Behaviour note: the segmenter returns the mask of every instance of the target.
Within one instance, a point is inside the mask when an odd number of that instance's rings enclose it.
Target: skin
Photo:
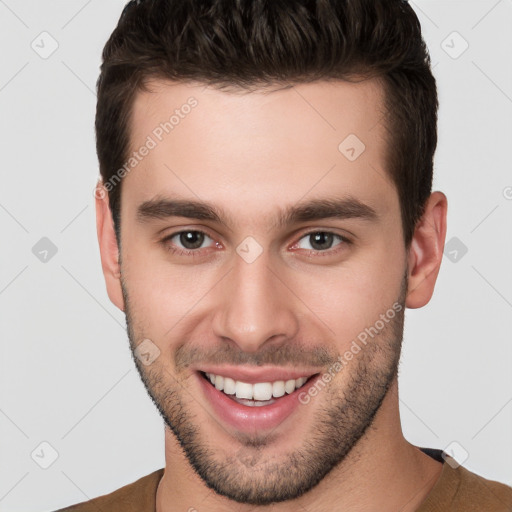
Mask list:
[[[117,245],[107,196],[97,195],[97,225],[103,271],[110,300],[126,314],[132,351],[145,338],[159,348],[160,356],[147,367],[134,357],[143,382],[165,421],[166,470],[157,491],[157,511],[267,511],[269,502],[273,511],[322,510],[405,512],[416,510],[438,480],[442,466],[405,440],[400,424],[396,373],[403,331],[403,309],[424,307],[431,298],[442,259],[446,230],[447,199],[442,192],[432,192],[408,250],[404,245],[398,195],[385,170],[386,130],[382,123],[382,90],[377,80],[356,83],[318,81],[286,89],[238,94],[200,85],[154,81],[150,92],[140,92],[135,99],[131,129],[131,149],[139,148],[156,127],[192,95],[199,103],[123,180],[121,199],[121,248]],[[307,405],[303,405],[271,432],[254,432],[242,435],[218,419],[199,387],[195,368],[207,362],[253,365],[309,367],[326,372],[338,355],[346,352],[355,338],[398,302],[403,308]],[[374,208],[377,220],[332,218],[277,227],[276,216],[283,209],[309,200],[349,195]],[[183,217],[138,221],[137,206],[159,196],[206,201],[228,213],[226,224]],[[163,238],[183,230],[201,230],[208,235],[194,256],[171,253],[169,247],[184,249],[179,236],[162,243]],[[352,163],[337,148],[348,134],[357,134],[367,149]],[[260,257],[248,264],[235,250],[248,235],[263,248]],[[314,251],[311,230],[349,237],[351,244],[335,237],[327,249]]]

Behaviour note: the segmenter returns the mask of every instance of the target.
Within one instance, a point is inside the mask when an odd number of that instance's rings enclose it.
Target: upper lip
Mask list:
[[[278,367],[251,367],[231,366],[226,365],[222,366],[204,366],[195,370],[231,378],[236,381],[241,381],[246,383],[273,382],[282,380],[285,381],[293,379],[298,379],[302,377],[309,377],[319,372],[318,370]]]

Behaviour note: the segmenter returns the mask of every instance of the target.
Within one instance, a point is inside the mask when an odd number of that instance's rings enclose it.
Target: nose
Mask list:
[[[292,339],[297,335],[299,324],[297,314],[298,300],[288,287],[282,274],[278,277],[279,272],[272,268],[267,254],[265,250],[256,260],[249,263],[237,255],[234,256],[234,266],[223,281],[217,291],[220,295],[217,310],[214,317],[213,328],[215,335],[225,340],[229,339],[245,352],[258,352],[266,343],[277,342]]]

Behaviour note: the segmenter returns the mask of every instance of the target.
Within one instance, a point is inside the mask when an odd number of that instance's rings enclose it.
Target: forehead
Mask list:
[[[356,83],[341,81],[321,81],[278,89],[261,89],[250,92],[236,90],[224,91],[197,83],[175,83],[167,81],[154,81],[149,84],[149,91],[140,91],[135,98],[130,123],[130,154],[138,153],[139,157],[124,179],[123,201],[140,203],[166,194],[229,204],[262,213],[262,197],[267,205],[293,203],[307,195],[311,198],[331,195],[363,197],[383,207],[397,206],[396,193],[385,169],[387,142],[385,138],[383,88],[377,80],[367,80]],[[151,149],[141,151],[145,146]]]

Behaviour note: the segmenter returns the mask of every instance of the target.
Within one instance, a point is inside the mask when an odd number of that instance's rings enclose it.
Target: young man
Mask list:
[[[417,17],[403,0],[332,0],[273,2],[261,0],[144,0],[129,3],[105,48],[98,87],[97,146],[102,179],[97,188],[97,226],[103,269],[110,300],[125,313],[134,361],[149,394],[165,421],[166,466],[112,493],[64,510],[139,511],[328,511],[363,512],[512,511],[512,489],[469,472],[440,450],[419,448],[404,440],[400,425],[397,381],[405,308],[422,308],[431,299],[442,258],[446,229],[447,200],[442,192],[431,192],[433,159],[437,141],[437,91]]]

